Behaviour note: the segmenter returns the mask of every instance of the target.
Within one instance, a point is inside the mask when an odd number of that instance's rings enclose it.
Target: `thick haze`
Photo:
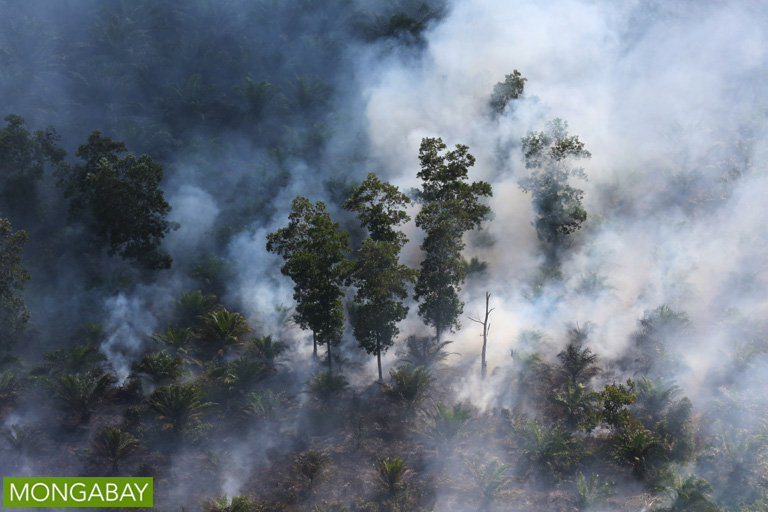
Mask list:
[[[24,115],[31,130],[55,125],[70,156],[94,128],[125,142],[131,152],[146,152],[165,164],[164,192],[179,227],[164,239],[175,266],[151,279],[114,262],[103,267],[112,274],[96,285],[76,254],[64,253],[54,268],[42,257],[29,263],[33,276],[25,297],[33,316],[32,354],[62,346],[68,333],[84,322],[103,323],[106,336],[100,346],[121,382],[152,345],[149,336],[165,329],[180,293],[200,288],[246,316],[258,335],[273,334],[290,343],[289,391],[299,393],[313,369],[310,334],[286,324],[285,307],[293,307],[293,284],[278,272],[282,259],[265,251],[266,234],[286,225],[291,200],[298,195],[327,202],[333,216],[360,241],[356,220],[338,205],[369,170],[405,190],[417,186],[418,152],[422,137],[442,137],[446,145],[466,144],[478,160],[469,177],[493,184],[492,217],[480,231],[467,234],[465,256],[488,262],[486,272],[469,275],[460,296],[466,303],[460,331],[449,336],[456,374],[450,400],[469,400],[481,410],[515,406],[510,348],[528,349],[517,338],[523,330],[541,329],[548,340],[541,352],[550,362],[565,345],[567,326],[594,324],[587,346],[601,356],[601,384],[638,377],[621,363],[642,316],[664,304],[688,314],[693,328],[671,341],[674,373],[658,370],[693,400],[696,414],[706,414],[724,395],[736,394],[756,409],[767,410],[768,357],[764,348],[768,313],[768,171],[768,3],[756,1],[647,2],[458,0],[450,3],[442,19],[430,19],[422,35],[361,39],[349,26],[356,16],[395,12],[396,2],[369,2],[192,2],[175,22],[197,31],[187,39],[152,24],[169,3],[104,2],[124,19],[121,27],[86,17],[100,2],[0,2],[0,93],[3,112]],[[593,155],[582,163],[589,180],[572,180],[583,191],[588,218],[563,259],[561,280],[539,280],[545,252],[536,237],[531,199],[517,184],[526,174],[519,139],[560,117]],[[283,454],[281,431],[262,434],[263,447],[247,445],[210,486],[230,495],[245,492],[249,476],[266,465],[268,449]],[[498,117],[487,106],[494,85],[516,69],[526,78],[525,94]],[[365,366],[347,378],[360,390],[375,380],[375,360],[360,351],[347,326],[343,355]],[[492,293],[488,381],[479,381],[480,326],[468,320],[483,315],[485,291]],[[255,108],[245,96],[245,78],[269,81],[280,92]],[[410,239],[402,260],[418,268],[422,233],[411,223],[405,228]],[[49,175],[42,184],[51,216],[67,216]],[[411,315],[401,326],[401,338],[428,333],[410,300]],[[222,266],[208,282],[194,267],[217,258]],[[33,406],[5,419],[5,424],[38,421]],[[734,420],[746,430],[760,429],[759,419],[747,414]],[[315,99],[301,100],[299,75],[314,88]],[[398,362],[394,348],[383,358],[385,373]],[[172,471],[183,473],[185,461],[180,456]],[[119,285],[124,272],[134,280],[132,286]],[[590,278],[601,284],[587,290]]]

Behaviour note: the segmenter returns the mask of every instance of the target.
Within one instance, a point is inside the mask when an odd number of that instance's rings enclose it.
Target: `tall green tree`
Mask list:
[[[475,159],[464,145],[456,145],[455,150],[443,153],[446,147],[441,138],[423,138],[420,149],[421,170],[417,176],[423,181],[419,196],[424,205],[416,217],[416,225],[427,233],[421,248],[425,253],[415,291],[415,298],[420,301],[419,312],[426,324],[434,327],[439,342],[445,330],[452,331],[460,326],[458,318],[463,311],[463,304],[457,296],[466,274],[461,253],[465,246],[461,238],[466,231],[479,227],[491,212],[490,207],[481,203],[479,198],[492,196],[491,185],[485,182],[468,182],[468,169],[474,165]]]
[[[314,352],[317,356],[317,344],[327,346],[329,372],[332,371],[332,347],[340,343],[344,328],[344,319],[341,287],[346,277],[348,269],[344,263],[346,254],[349,250],[349,237],[347,231],[341,232],[338,223],[333,222],[323,202],[319,201],[313,204],[306,198],[299,196],[293,200],[288,226],[267,235],[267,250],[283,256],[285,262],[280,271],[294,281],[294,298],[297,302],[295,319],[302,329],[310,329],[313,334]]]
[[[6,219],[0,218],[0,355],[5,351],[10,350],[17,341],[19,335],[28,326],[30,314],[27,310],[25,302],[19,293],[30,278],[29,273],[21,264],[24,245],[28,239],[27,232],[20,230],[14,232],[11,223]]]
[[[55,146],[58,136],[52,127],[33,133],[26,129],[24,117],[9,113],[4,119],[8,125],[0,130],[0,215],[9,217],[16,224],[25,227],[41,219],[44,214],[38,191],[38,183],[42,178],[47,164],[58,165],[66,155],[65,151]]]
[[[568,123],[560,119],[556,119],[548,123],[544,131],[529,134],[522,139],[522,143],[526,168],[531,169],[531,174],[519,181],[520,188],[527,193],[531,193],[533,206],[536,217],[534,224],[539,239],[549,245],[551,263],[556,263],[556,257],[560,250],[570,245],[573,233],[579,229],[588,216],[582,205],[583,191],[570,185],[570,177],[587,179],[583,169],[575,165],[575,161],[591,158],[591,153],[584,148],[584,144],[575,136],[568,136]]]
[[[409,308],[402,303],[408,296],[407,284],[416,282],[418,272],[405,265],[399,264],[399,255],[402,247],[407,241],[406,235],[394,228],[410,220],[404,208],[411,200],[391,184],[379,180],[374,173],[369,173],[367,177],[342,206],[348,210],[356,211],[363,227],[368,229],[369,235],[358,252],[358,259],[353,262],[349,279],[357,289],[354,300],[356,305],[352,319],[354,334],[359,344],[367,353],[376,355],[380,382],[383,378],[380,355],[390,348],[399,332],[397,324],[407,316]]]
[[[169,254],[160,247],[163,239],[173,226],[166,218],[171,209],[159,187],[163,177],[163,167],[147,155],[135,156],[128,152],[124,144],[102,136],[99,131],[94,131],[89,137],[87,143],[80,146],[75,154],[85,162],[76,166],[62,165],[56,172],[59,179],[58,186],[64,189],[65,196],[70,198],[70,216],[87,224],[96,238],[96,244],[100,247],[106,246],[109,256],[119,254],[123,259],[131,260],[148,269],[168,269],[172,262]]]

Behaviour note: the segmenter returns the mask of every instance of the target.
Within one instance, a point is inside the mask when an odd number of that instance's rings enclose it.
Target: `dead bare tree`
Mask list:
[[[483,334],[482,332],[483,342],[481,360],[481,377],[484,379],[487,373],[487,364],[486,357],[487,341],[491,325],[489,322],[489,314],[496,308],[489,308],[490,293],[486,291],[485,310],[484,321],[470,317],[469,318],[470,320],[483,326]]]

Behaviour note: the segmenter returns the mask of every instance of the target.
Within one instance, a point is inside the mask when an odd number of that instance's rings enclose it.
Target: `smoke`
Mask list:
[[[6,110],[26,116],[31,126],[56,125],[70,154],[93,128],[125,141],[132,152],[148,152],[166,165],[165,192],[177,227],[163,242],[174,259],[174,269],[152,278],[114,261],[97,269],[109,278],[96,281],[78,251],[82,240],[61,230],[61,261],[54,271],[42,255],[31,263],[52,277],[51,284],[35,286],[28,300],[45,350],[54,347],[57,328],[93,320],[103,322],[106,338],[100,347],[122,383],[149,348],[147,338],[171,325],[173,305],[183,291],[201,289],[247,317],[255,336],[273,335],[292,346],[274,380],[296,395],[317,366],[311,355],[310,335],[292,324],[293,284],[279,273],[280,258],[265,251],[266,234],[285,225],[292,198],[299,195],[326,202],[334,219],[353,231],[357,222],[339,206],[346,190],[372,170],[404,190],[418,186],[418,147],[423,137],[441,136],[448,146],[466,143],[477,160],[469,178],[493,184],[492,217],[480,231],[467,234],[465,255],[488,263],[486,271],[468,276],[460,298],[466,303],[461,330],[452,334],[442,402],[472,402],[479,415],[514,409],[525,401],[525,392],[513,385],[526,369],[509,352],[538,353],[550,364],[567,343],[568,326],[593,326],[585,345],[599,356],[604,373],[593,386],[639,377],[626,361],[639,320],[665,304],[689,317],[692,327],[668,339],[670,366],[658,370],[693,400],[696,414],[709,420],[726,400],[747,404],[727,421],[750,432],[758,430],[764,409],[766,282],[768,235],[766,228],[766,61],[768,8],[761,2],[672,2],[563,0],[547,3],[455,0],[439,20],[430,17],[420,35],[362,41],[335,12],[338,5],[314,6],[259,2],[199,3],[162,18],[168,4],[155,11],[141,7],[51,4],[36,12],[20,4],[0,2],[10,14],[0,33],[0,58],[7,75],[0,83]],[[583,190],[588,219],[561,261],[561,277],[544,276],[545,252],[533,226],[532,199],[517,186],[526,173],[519,139],[562,117],[593,156],[582,163],[589,179],[572,182]],[[307,426],[299,421],[277,435],[246,429],[261,446],[221,438],[212,443],[232,460],[227,469],[214,468],[216,493],[247,493],[250,478],[296,447],[288,439]],[[364,396],[376,373],[375,362],[359,350],[348,329],[340,353],[348,359],[350,387]],[[516,69],[526,78],[525,94],[500,115],[492,115],[487,104],[494,85]],[[487,380],[480,379],[481,328],[467,318],[483,316],[485,292],[491,293]],[[402,260],[418,268],[423,235],[411,221],[404,229],[409,239]],[[195,28],[200,36],[178,44],[155,25],[160,19]],[[401,338],[428,333],[411,302],[409,316],[401,325]],[[207,474],[187,466],[195,451],[176,457],[169,472],[177,476]],[[392,6],[353,2],[356,17],[380,11],[385,22]],[[497,444],[476,442],[469,451],[507,457]],[[210,257],[222,258],[224,270],[198,269]],[[434,498],[443,508],[465,507],[446,494]],[[399,363],[395,348],[383,357],[385,372]],[[544,334],[538,346],[520,336],[531,329]],[[64,203],[49,205],[51,218],[66,216]],[[53,177],[41,184],[53,199]],[[125,274],[130,286],[110,285]],[[303,408],[311,409],[311,400],[302,394]]]

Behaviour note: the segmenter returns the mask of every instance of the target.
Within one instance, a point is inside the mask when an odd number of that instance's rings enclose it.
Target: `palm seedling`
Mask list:
[[[614,456],[618,461],[631,467],[633,476],[642,480],[652,475],[654,471],[667,460],[667,448],[663,441],[651,431],[641,428],[634,428],[630,427],[619,432],[614,443]]]
[[[228,496],[224,495],[217,498],[206,500],[202,505],[202,510],[205,512],[252,512],[256,510],[256,503],[248,496],[243,495],[235,496],[230,500]]]
[[[519,430],[518,443],[522,451],[522,457],[527,466],[529,471],[533,470],[541,472],[551,479],[557,480],[579,460],[581,455],[579,447],[571,433],[563,428],[558,422],[545,427],[541,426],[535,421],[531,421]]]
[[[109,392],[111,385],[117,380],[113,375],[104,373],[97,374],[69,374],[60,376],[50,382],[53,390],[53,398],[59,401],[63,408],[72,413],[78,425],[85,423],[89,420],[91,415]]]
[[[278,417],[287,410],[294,406],[294,401],[283,392],[277,393],[270,390],[257,390],[246,395],[242,409],[243,414],[247,416],[252,416],[264,421]]]
[[[220,355],[229,347],[240,343],[240,338],[251,330],[244,316],[239,313],[234,312],[230,312],[224,309],[209,313],[204,319],[204,324],[201,330],[201,339],[203,346],[203,354],[207,356]]]
[[[204,392],[197,386],[193,384],[182,385],[177,383],[169,386],[163,386],[156,389],[148,399],[148,405],[163,423],[164,427],[168,428],[177,433],[182,433],[191,422],[196,421],[203,415],[206,408],[212,404],[203,402]]]
[[[587,420],[594,416],[601,398],[598,392],[588,391],[583,384],[574,384],[567,382],[565,389],[554,393],[550,398],[551,401],[565,417],[565,425],[570,429],[574,429]],[[585,428],[589,429],[590,425]]]
[[[679,479],[672,493],[674,497],[670,505],[666,507],[654,508],[654,512],[685,512],[689,511],[704,512],[718,512],[722,509],[708,497],[712,489],[707,481],[694,475],[690,475],[686,480]]]
[[[560,371],[564,378],[573,385],[581,383],[585,384],[600,372],[600,368],[596,364],[599,357],[597,354],[593,354],[589,348],[582,348],[582,344],[588,335],[590,328],[588,324],[585,328],[574,327],[569,330],[570,341],[566,348],[556,356],[560,362]]]
[[[405,341],[405,353],[400,357],[400,361],[414,367],[432,368],[433,367],[455,353],[447,352],[446,347],[453,341],[438,341],[436,337],[426,336],[422,337],[416,336],[409,336]]]
[[[383,384],[383,390],[386,395],[395,400],[405,405],[410,409],[424,399],[429,393],[433,379],[429,370],[423,367],[417,367],[405,366],[400,368],[390,370],[391,384]]]
[[[251,338],[252,342],[249,348],[256,356],[261,361],[269,367],[274,367],[277,359],[287,350],[287,343],[274,339],[270,334],[259,338],[257,337]]]
[[[472,418],[472,413],[470,408],[460,403],[448,408],[442,404],[438,404],[431,416],[435,424],[432,430],[431,437],[438,443],[438,450],[443,449],[452,450],[466,431],[467,426]]]
[[[480,492],[481,500],[480,510],[484,509],[497,497],[503,486],[509,482],[510,478],[507,474],[509,469],[509,465],[501,463],[497,458],[484,459],[481,455],[467,462],[467,468]]]
[[[180,300],[176,301],[175,315],[179,325],[187,327],[193,327],[198,326],[202,323],[202,319],[217,308],[217,297],[213,295],[205,295],[199,290],[183,293]]]
[[[130,434],[117,428],[106,427],[96,435],[92,445],[92,449],[94,454],[109,464],[111,474],[116,474],[119,468],[119,464],[132,456],[140,449],[141,445],[139,441]]]
[[[320,476],[330,463],[328,455],[323,452],[316,450],[308,450],[297,455],[294,460],[292,467],[295,472],[308,479],[310,488],[315,480]]]
[[[681,390],[678,386],[673,383],[665,383],[663,377],[653,381],[643,377],[637,384],[637,397],[635,403],[638,408],[637,414],[647,427],[652,428],[663,418],[664,414],[670,407],[673,403],[674,399],[680,394]]]
[[[580,510],[584,510],[598,504],[602,503],[615,494],[613,487],[613,482],[607,481],[602,481],[597,473],[592,473],[588,479],[581,473],[577,474],[577,483],[578,503]]]
[[[20,385],[18,377],[12,371],[7,371],[0,374],[0,410],[4,406],[11,403],[16,399]]]
[[[188,354],[191,350],[192,344],[196,337],[192,329],[188,327],[168,327],[164,333],[152,335],[150,339],[170,349],[176,354],[186,359]]]
[[[156,384],[159,384],[176,381],[183,373],[183,362],[181,357],[172,357],[163,351],[145,355],[138,363],[134,364],[133,369],[135,372],[149,376]]]
[[[329,402],[332,398],[345,389],[348,385],[346,378],[340,374],[333,374],[329,372],[320,371],[317,375],[313,375],[307,386],[307,391],[317,400],[323,403]]]
[[[46,441],[43,433],[38,429],[27,426],[21,426],[13,423],[10,427],[0,430],[0,434],[8,450],[18,456],[33,456],[38,454],[44,450]]]
[[[391,494],[395,494],[398,488],[410,474],[411,470],[407,467],[405,461],[399,457],[395,458],[389,458],[377,460],[376,469],[378,479]]]
[[[98,348],[92,345],[74,345],[67,350],[61,349],[51,352],[47,352],[43,354],[43,359],[48,370],[53,374],[76,373],[85,373],[103,364],[107,359],[105,355],[99,352]]]

